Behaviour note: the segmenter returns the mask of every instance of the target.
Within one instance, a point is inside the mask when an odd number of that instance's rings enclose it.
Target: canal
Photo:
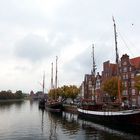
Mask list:
[[[38,107],[38,102],[36,101],[30,101],[10,102],[6,102],[0,103],[0,140],[140,140],[140,133],[135,133],[137,132],[130,129],[132,128],[126,128],[125,130],[108,127],[101,125],[85,120],[80,119],[77,114],[73,114],[65,112],[59,113],[60,114],[55,113],[51,113],[47,111],[40,110]]]

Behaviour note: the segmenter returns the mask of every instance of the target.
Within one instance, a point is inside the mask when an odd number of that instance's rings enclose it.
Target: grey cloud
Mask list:
[[[27,59],[31,61],[38,61],[46,57],[49,57],[52,53],[52,49],[50,45],[46,42],[44,38],[37,35],[35,35],[31,34],[27,36],[17,43],[15,51],[16,56],[17,56],[21,58]]]
[[[91,46],[89,47],[82,53],[78,55],[73,59],[71,61],[67,62],[68,63],[64,65],[64,70],[66,71],[70,71],[68,72],[72,74],[70,75],[77,75],[75,74],[83,75],[87,73],[91,73],[92,67],[92,48]],[[103,62],[107,61],[108,60],[112,61],[114,62],[115,60],[115,51],[113,46],[112,45],[112,50],[110,49],[111,47],[109,44],[99,43],[98,45],[97,43],[94,49],[95,53],[94,56],[95,54],[95,58],[96,68],[97,68],[96,72],[101,72],[103,67]],[[113,58],[114,60],[112,60]]]
[[[92,57],[91,59],[90,52],[87,50],[82,53],[76,56],[75,58],[68,62],[64,65],[64,69],[65,71],[69,71],[69,72],[74,74],[75,73],[83,73],[83,74],[87,72],[90,72],[92,61]]]
[[[57,54],[58,56],[62,49],[63,49],[72,43],[72,41],[68,36],[68,38],[63,34],[60,35],[56,33],[57,34],[53,34],[52,38],[47,41],[42,37],[38,35],[30,34],[25,37],[16,44],[15,51],[16,56],[20,57],[21,58],[27,59],[33,62],[40,61],[41,59],[48,58],[52,55],[56,56]]]
[[[6,24],[9,23],[11,24],[9,25],[13,27],[20,26],[25,27],[30,29],[34,27],[35,28],[45,28],[50,24],[48,19],[47,16],[42,15],[41,11],[39,10],[35,1],[34,0],[32,6],[30,2],[29,4],[28,1],[24,0],[26,1],[10,0],[5,0],[1,2],[0,3],[0,21]]]

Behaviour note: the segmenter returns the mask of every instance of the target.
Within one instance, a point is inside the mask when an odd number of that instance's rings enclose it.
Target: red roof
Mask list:
[[[137,68],[140,68],[140,57],[138,57],[130,59],[130,63]]]

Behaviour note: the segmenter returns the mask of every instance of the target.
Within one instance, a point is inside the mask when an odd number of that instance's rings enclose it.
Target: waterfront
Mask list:
[[[132,131],[130,132],[131,128],[128,128],[123,131],[117,130],[87,121],[79,119],[77,115],[78,114],[73,114],[64,112],[60,114],[52,113],[45,111],[40,110],[38,107],[38,102],[36,101],[30,101],[26,100],[28,101],[12,102],[6,102],[0,103],[0,140],[63,140],[61,139],[70,140],[103,140],[139,140],[140,138],[140,134],[136,133]]]

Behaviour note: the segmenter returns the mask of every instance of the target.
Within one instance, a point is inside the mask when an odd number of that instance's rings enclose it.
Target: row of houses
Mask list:
[[[121,58],[119,63],[119,67],[117,67],[117,64],[110,63],[110,61],[107,61],[103,63],[103,70],[101,74],[101,76],[98,72],[95,77],[93,74],[85,74],[84,80],[81,85],[80,92],[82,98],[90,99],[94,99],[98,102],[102,102],[105,98],[104,98],[107,93],[104,92],[101,88],[102,85],[105,80],[114,76],[117,76],[119,70],[119,74],[122,82],[124,86],[123,90],[121,94],[121,99],[125,99],[129,104],[131,102],[132,105],[140,106],[140,93],[135,87],[135,80],[134,80],[137,75],[140,74],[140,57],[138,57],[130,59],[128,55],[127,54],[123,54]]]

